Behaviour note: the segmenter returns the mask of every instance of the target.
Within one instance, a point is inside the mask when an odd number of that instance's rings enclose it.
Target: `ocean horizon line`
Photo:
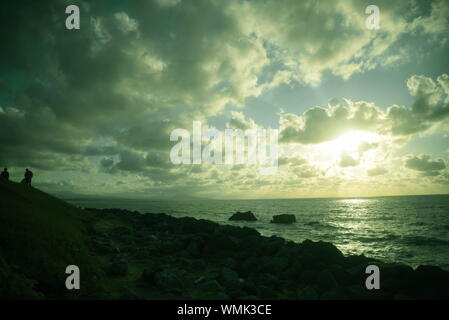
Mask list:
[[[111,199],[123,201],[244,201],[267,200],[310,200],[312,199],[317,200],[321,199],[325,200],[334,199],[365,199],[384,198],[407,197],[415,197],[438,196],[449,196],[449,193],[430,193],[428,194],[407,194],[387,195],[365,196],[330,196],[324,197],[320,196],[314,197],[276,198],[208,198],[194,197],[180,198],[178,199],[174,197],[166,198],[155,198],[137,197],[133,198],[129,197],[111,196],[80,196],[70,197],[54,194],[54,196],[58,197],[65,201],[82,201],[109,200]]]

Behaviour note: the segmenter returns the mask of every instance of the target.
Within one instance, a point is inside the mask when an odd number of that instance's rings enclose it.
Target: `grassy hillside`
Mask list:
[[[80,210],[58,199],[36,189],[17,183],[0,181],[0,298],[20,299],[27,298],[86,298],[96,294],[100,286],[101,275],[96,274],[97,266],[96,258],[90,255],[88,248],[88,238],[82,222],[86,215]],[[76,265],[80,267],[81,273],[81,290],[68,291],[65,287],[65,270],[68,265]]]

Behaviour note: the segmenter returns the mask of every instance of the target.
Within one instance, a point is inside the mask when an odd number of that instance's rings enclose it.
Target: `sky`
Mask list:
[[[81,196],[159,199],[203,199],[350,197],[449,193],[449,2],[442,0],[329,1],[261,0],[48,1],[2,1],[0,13],[0,167],[8,167],[12,180],[21,181],[25,167],[34,171],[33,185],[48,192],[69,197]],[[182,128],[192,133],[194,121],[201,121],[202,129],[235,130],[278,129],[278,168],[274,174],[263,175],[258,164],[173,164],[169,154],[178,141],[170,141],[172,130]],[[69,30],[65,27],[67,6],[73,4],[80,8],[80,28]],[[364,12],[369,4],[379,7],[379,29],[368,28],[366,22],[370,15]],[[201,142],[204,147],[211,141],[204,137]]]

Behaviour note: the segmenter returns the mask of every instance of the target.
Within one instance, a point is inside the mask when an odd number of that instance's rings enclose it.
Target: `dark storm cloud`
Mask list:
[[[169,134],[174,128],[191,126],[192,119],[200,119],[219,110],[228,102],[241,103],[245,97],[252,94],[245,84],[266,63],[264,50],[258,41],[243,36],[234,18],[226,13],[221,2],[201,1],[181,3],[175,6],[159,1],[119,2],[98,1],[94,2],[74,1],[81,7],[81,30],[69,31],[64,28],[66,1],[24,1],[10,2],[2,9],[0,27],[3,43],[7,44],[0,52],[1,87],[5,89],[0,96],[0,163],[21,165],[23,158],[38,160],[42,153],[53,153],[54,157],[81,154],[88,156],[120,156],[116,169],[128,171],[138,170],[148,166],[163,166],[161,159],[151,158],[140,161],[130,155],[155,149],[167,152],[170,147]],[[108,138],[114,147],[99,147],[96,139]],[[58,161],[54,161],[55,169],[59,168]]]

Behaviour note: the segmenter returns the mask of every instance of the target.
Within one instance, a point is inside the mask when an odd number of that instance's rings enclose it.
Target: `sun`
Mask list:
[[[327,146],[322,146],[336,151],[340,153],[343,152],[351,153],[358,152],[360,147],[364,143],[368,143],[370,144],[377,143],[381,140],[381,136],[376,133],[367,131],[351,131],[341,136],[334,140],[327,143]]]
[[[344,134],[331,141],[319,144],[316,147],[319,152],[328,159],[333,161],[340,158],[343,153],[357,159],[362,155],[360,154],[376,149],[376,146],[383,140],[382,136],[374,132],[355,130]]]

